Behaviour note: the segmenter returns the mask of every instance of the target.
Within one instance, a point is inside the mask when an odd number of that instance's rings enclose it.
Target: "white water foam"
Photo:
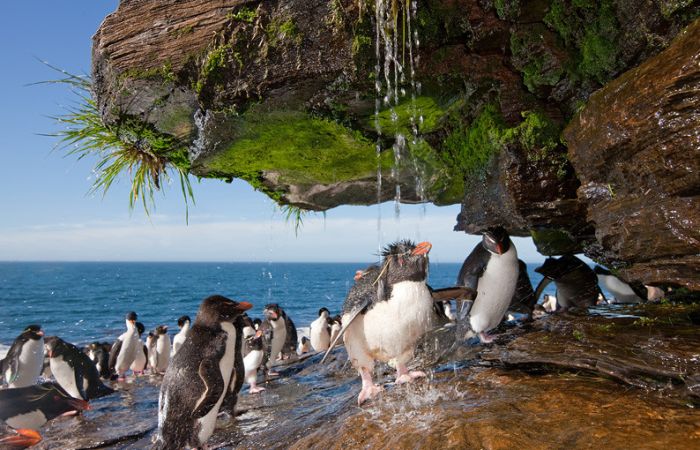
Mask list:
[[[0,344],[0,359],[6,358],[5,357],[8,352],[10,348],[11,347],[3,344]]]

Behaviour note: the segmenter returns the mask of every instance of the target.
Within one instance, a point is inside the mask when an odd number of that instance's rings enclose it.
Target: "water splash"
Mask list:
[[[204,151],[207,145],[205,130],[212,116],[209,110],[197,109],[194,115],[194,122],[197,129],[197,137],[193,142],[189,149],[188,154],[189,160],[193,161],[199,157]]]

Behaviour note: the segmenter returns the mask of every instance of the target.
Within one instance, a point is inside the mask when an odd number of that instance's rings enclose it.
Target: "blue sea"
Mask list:
[[[293,320],[298,328],[307,327],[316,317],[320,307],[327,307],[333,316],[339,312],[345,297],[352,284],[355,271],[369,265],[360,263],[100,263],[34,262],[30,263],[0,262],[0,350],[5,350],[27,324],[40,323],[47,335],[56,335],[80,346],[96,340],[111,342],[124,331],[124,315],[135,310],[148,331],[162,324],[170,326],[171,335],[177,332],[177,318],[186,314],[194,318],[201,300],[212,294],[220,294],[238,301],[247,301],[255,305],[248,315],[261,318],[264,305],[278,302]],[[429,282],[434,288],[453,286],[461,263],[431,263]],[[528,268],[534,288],[542,277],[533,270],[538,265],[529,263]],[[545,292],[554,294],[552,283]]]

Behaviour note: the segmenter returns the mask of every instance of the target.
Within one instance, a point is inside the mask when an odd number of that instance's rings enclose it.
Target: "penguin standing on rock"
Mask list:
[[[264,356],[264,342],[263,333],[260,331],[256,331],[254,335],[247,338],[247,346],[250,351],[244,358],[245,380],[250,385],[249,392],[251,395],[265,390],[265,388],[257,386],[257,372],[263,362]]]
[[[180,330],[175,336],[173,340],[172,352],[173,356],[175,355],[184,342],[190,327],[191,320],[189,316],[183,315],[178,319],[177,323]]]
[[[29,325],[24,330],[15,340],[4,359],[0,363],[0,374],[9,388],[16,388],[30,386],[36,384],[42,372],[44,361],[44,334],[39,325]]]
[[[88,357],[92,360],[96,367],[101,378],[106,379],[110,379],[112,374],[110,373],[109,366],[109,350],[111,346],[107,343],[93,342],[88,347]]]
[[[224,399],[229,393],[229,385],[232,381],[236,358],[240,356],[240,342],[236,342],[239,331],[235,324],[242,313],[253,306],[245,301],[239,303],[222,296],[215,295],[207,298],[203,301],[193,324],[188,333],[188,337],[169,365],[164,377],[159,396],[158,431],[154,448],[159,449],[175,449],[204,446],[213,432],[217,416]]]
[[[476,291],[476,297],[469,312],[469,322],[473,331],[478,334],[481,342],[486,343],[492,342],[494,338],[488,334],[488,331],[498,326],[504,317],[515,293],[519,275],[519,267],[516,249],[505,229],[500,227],[490,228],[484,232],[481,243],[476,246],[465,260],[458,275],[457,284]]]
[[[23,428],[37,430],[48,421],[60,416],[91,409],[87,401],[73,398],[56,383],[44,383],[21,388],[0,390],[0,419],[13,428],[18,429]]]
[[[109,366],[111,370],[117,374],[119,378],[123,378],[126,373],[130,368],[136,357],[137,353],[142,351],[142,344],[139,338],[138,330],[136,326],[137,314],[134,312],[129,312],[126,316],[125,324],[126,322],[127,331],[121,335],[113,345],[110,354]]]
[[[164,325],[160,325],[155,329],[156,343],[156,349],[157,357],[155,370],[160,373],[165,373],[169,363],[171,348],[170,338],[167,332],[168,327]]]
[[[327,350],[330,344],[330,331],[329,318],[330,314],[327,308],[324,307],[319,310],[319,317],[311,323],[309,332],[311,345],[315,351],[323,351]]]
[[[594,273],[596,274],[599,284],[604,286],[615,298],[608,300],[612,303],[640,303],[644,302],[643,298],[634,291],[631,286],[618,278],[606,269],[598,265],[594,266]]]
[[[140,322],[136,322],[136,328],[138,333],[139,347],[141,351],[136,350],[134,360],[130,367],[134,374],[143,374],[148,364],[148,351],[144,343],[142,342],[141,337],[145,330],[145,326]]]
[[[601,293],[596,275],[592,269],[580,259],[573,255],[565,255],[558,258],[547,258],[543,264],[534,270],[544,276],[536,289],[535,296],[538,300],[545,287],[554,280],[556,287],[557,309],[565,310],[572,307],[585,308],[596,304]]]
[[[288,317],[281,307],[277,304],[267,304],[263,312],[267,323],[265,327],[267,331],[271,333],[269,354],[267,360],[268,375],[274,376],[278,374],[271,369],[278,356],[285,351],[287,347],[287,343],[290,339],[289,334]],[[294,329],[294,349],[296,349],[296,332]]]
[[[148,365],[152,374],[157,373],[157,349],[156,351],[157,337],[153,332],[149,332],[149,333],[146,339],[146,346],[148,357]]]
[[[428,254],[432,245],[428,242],[415,244],[407,239],[387,246],[382,253],[383,259],[382,268],[373,266],[364,271],[363,276],[357,277],[344,302],[342,313],[343,326],[338,337],[343,336],[349,359],[362,378],[362,389],[358,397],[358,405],[378,394],[383,389],[372,381],[372,374],[375,360],[393,363],[397,370],[396,384],[410,382],[417,378],[427,376],[423,371],[409,371],[406,364],[412,359],[417,340],[434,325],[435,317],[434,300],[426,281],[428,274]],[[334,340],[324,356],[324,362],[334,345]]]
[[[75,346],[55,336],[45,338],[45,345],[53,375],[59,385],[74,398],[88,400],[112,394],[114,390],[104,385],[101,381],[97,369],[88,356]]]
[[[332,320],[331,328],[330,333],[330,337],[329,342],[331,342],[335,341],[342,327],[342,323],[340,315],[336,315]]]

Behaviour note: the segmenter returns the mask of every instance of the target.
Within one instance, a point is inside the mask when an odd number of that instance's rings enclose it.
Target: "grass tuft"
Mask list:
[[[67,108],[67,113],[53,118],[64,129],[48,135],[60,139],[55,147],[67,150],[66,155],[73,155],[80,159],[87,157],[97,157],[97,162],[94,168],[96,178],[89,192],[95,193],[101,190],[103,197],[122,174],[129,174],[131,187],[129,198],[129,207],[132,211],[137,203],[141,203],[147,216],[155,207],[154,194],[170,181],[172,174],[178,179],[185,203],[187,222],[190,200],[194,205],[194,195],[188,174],[189,164],[187,157],[187,148],[173,137],[159,132],[151,125],[129,116],[120,117],[116,124],[105,124],[100,114],[93,96],[92,83],[88,76],[77,76],[49,65],[53,69],[58,71],[65,77],[45,82],[69,85],[79,97],[78,106]]]

